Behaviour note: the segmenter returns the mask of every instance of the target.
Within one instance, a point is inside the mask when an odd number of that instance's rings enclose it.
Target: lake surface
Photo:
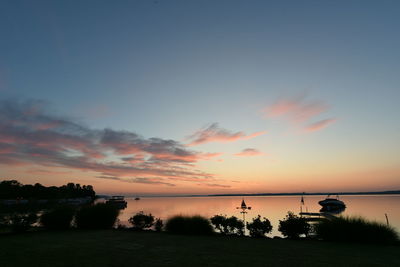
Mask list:
[[[132,198],[125,199],[128,203],[127,208],[121,211],[119,218],[121,224],[129,225],[128,219],[139,211],[152,214],[156,217],[165,221],[170,217],[177,214],[190,215],[201,215],[209,218],[214,215],[221,214],[230,216],[233,215],[242,219],[242,214],[236,208],[240,206],[242,200],[242,196],[231,196],[227,197],[144,197],[139,200],[135,200]],[[386,195],[382,196],[368,195],[354,195],[352,196],[340,196],[340,200],[344,201],[347,207],[341,215],[362,216],[370,220],[386,223],[385,212],[388,216],[390,225],[396,228],[399,233],[400,229],[400,195]],[[252,208],[246,215],[246,221],[250,220],[259,214],[263,217],[267,217],[273,226],[273,232],[268,236],[281,235],[278,231],[279,220],[283,219],[289,210],[297,214],[300,212],[300,196],[249,196],[244,198],[246,204]],[[302,207],[303,211],[314,212],[318,212],[320,208],[318,201],[324,199],[326,196],[304,196],[305,203]]]

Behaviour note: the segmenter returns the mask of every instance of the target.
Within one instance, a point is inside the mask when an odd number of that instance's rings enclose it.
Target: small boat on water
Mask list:
[[[318,202],[322,207],[320,211],[323,212],[339,213],[343,211],[346,207],[346,206],[343,201],[339,200],[339,196],[337,194],[336,198],[331,198],[329,194],[326,199]]]
[[[137,197],[133,200],[141,200],[139,199],[141,198]]]
[[[127,201],[125,201],[124,196],[113,196],[105,202],[108,204],[110,204],[115,206],[121,209],[123,209],[127,207]]]

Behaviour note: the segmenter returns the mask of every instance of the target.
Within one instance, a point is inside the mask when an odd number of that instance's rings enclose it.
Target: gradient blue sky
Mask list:
[[[400,34],[399,1],[96,1],[4,1],[0,1],[0,97],[6,101],[43,100],[47,102],[46,113],[56,117],[64,117],[92,129],[109,128],[137,133],[146,138],[155,137],[174,140],[188,145],[190,135],[215,123],[230,133],[242,132],[246,135],[264,131],[268,133],[250,139],[199,144],[194,149],[203,153],[224,153],[212,160],[195,160],[193,168],[214,175],[215,181],[175,184],[171,187],[161,183],[124,182],[116,179],[136,179],[135,174],[107,179],[100,179],[86,171],[84,176],[69,166],[64,174],[48,176],[35,174],[8,165],[0,170],[1,177],[18,179],[24,182],[38,181],[47,184],[59,184],[72,180],[90,183],[104,192],[166,193],[245,192],[360,190],[400,189],[400,87]],[[301,105],[317,104],[327,107],[300,123],[289,116],[267,115],[271,107],[287,100]],[[333,119],[327,127],[306,133],[303,128],[325,119]],[[259,155],[240,157],[233,155],[250,148],[259,151]],[[42,162],[38,168],[52,169]],[[164,183],[169,177],[157,177]],[[289,112],[300,112],[297,107]]]

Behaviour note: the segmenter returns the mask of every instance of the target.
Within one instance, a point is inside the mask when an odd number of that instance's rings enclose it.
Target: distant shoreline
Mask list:
[[[244,196],[300,196],[325,195],[323,196],[331,195],[335,196],[336,195],[389,195],[400,195],[400,190],[395,190],[393,191],[383,191],[361,192],[320,192],[308,193],[304,192],[282,193],[245,193],[239,194],[241,193],[233,194],[217,194],[195,195],[140,195],[126,195],[126,197],[138,197],[136,196],[145,197],[209,197]],[[100,197],[105,196],[101,195]]]

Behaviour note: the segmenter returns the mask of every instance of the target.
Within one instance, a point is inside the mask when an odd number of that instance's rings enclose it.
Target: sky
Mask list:
[[[278,192],[320,192],[390,190],[400,190],[400,74],[399,1],[222,1],[169,1],[165,0],[149,1],[42,1],[2,0],[0,4],[0,180],[15,179],[23,183],[40,183],[44,185],[60,185],[70,182],[93,185],[97,193],[107,194],[156,195]]]

